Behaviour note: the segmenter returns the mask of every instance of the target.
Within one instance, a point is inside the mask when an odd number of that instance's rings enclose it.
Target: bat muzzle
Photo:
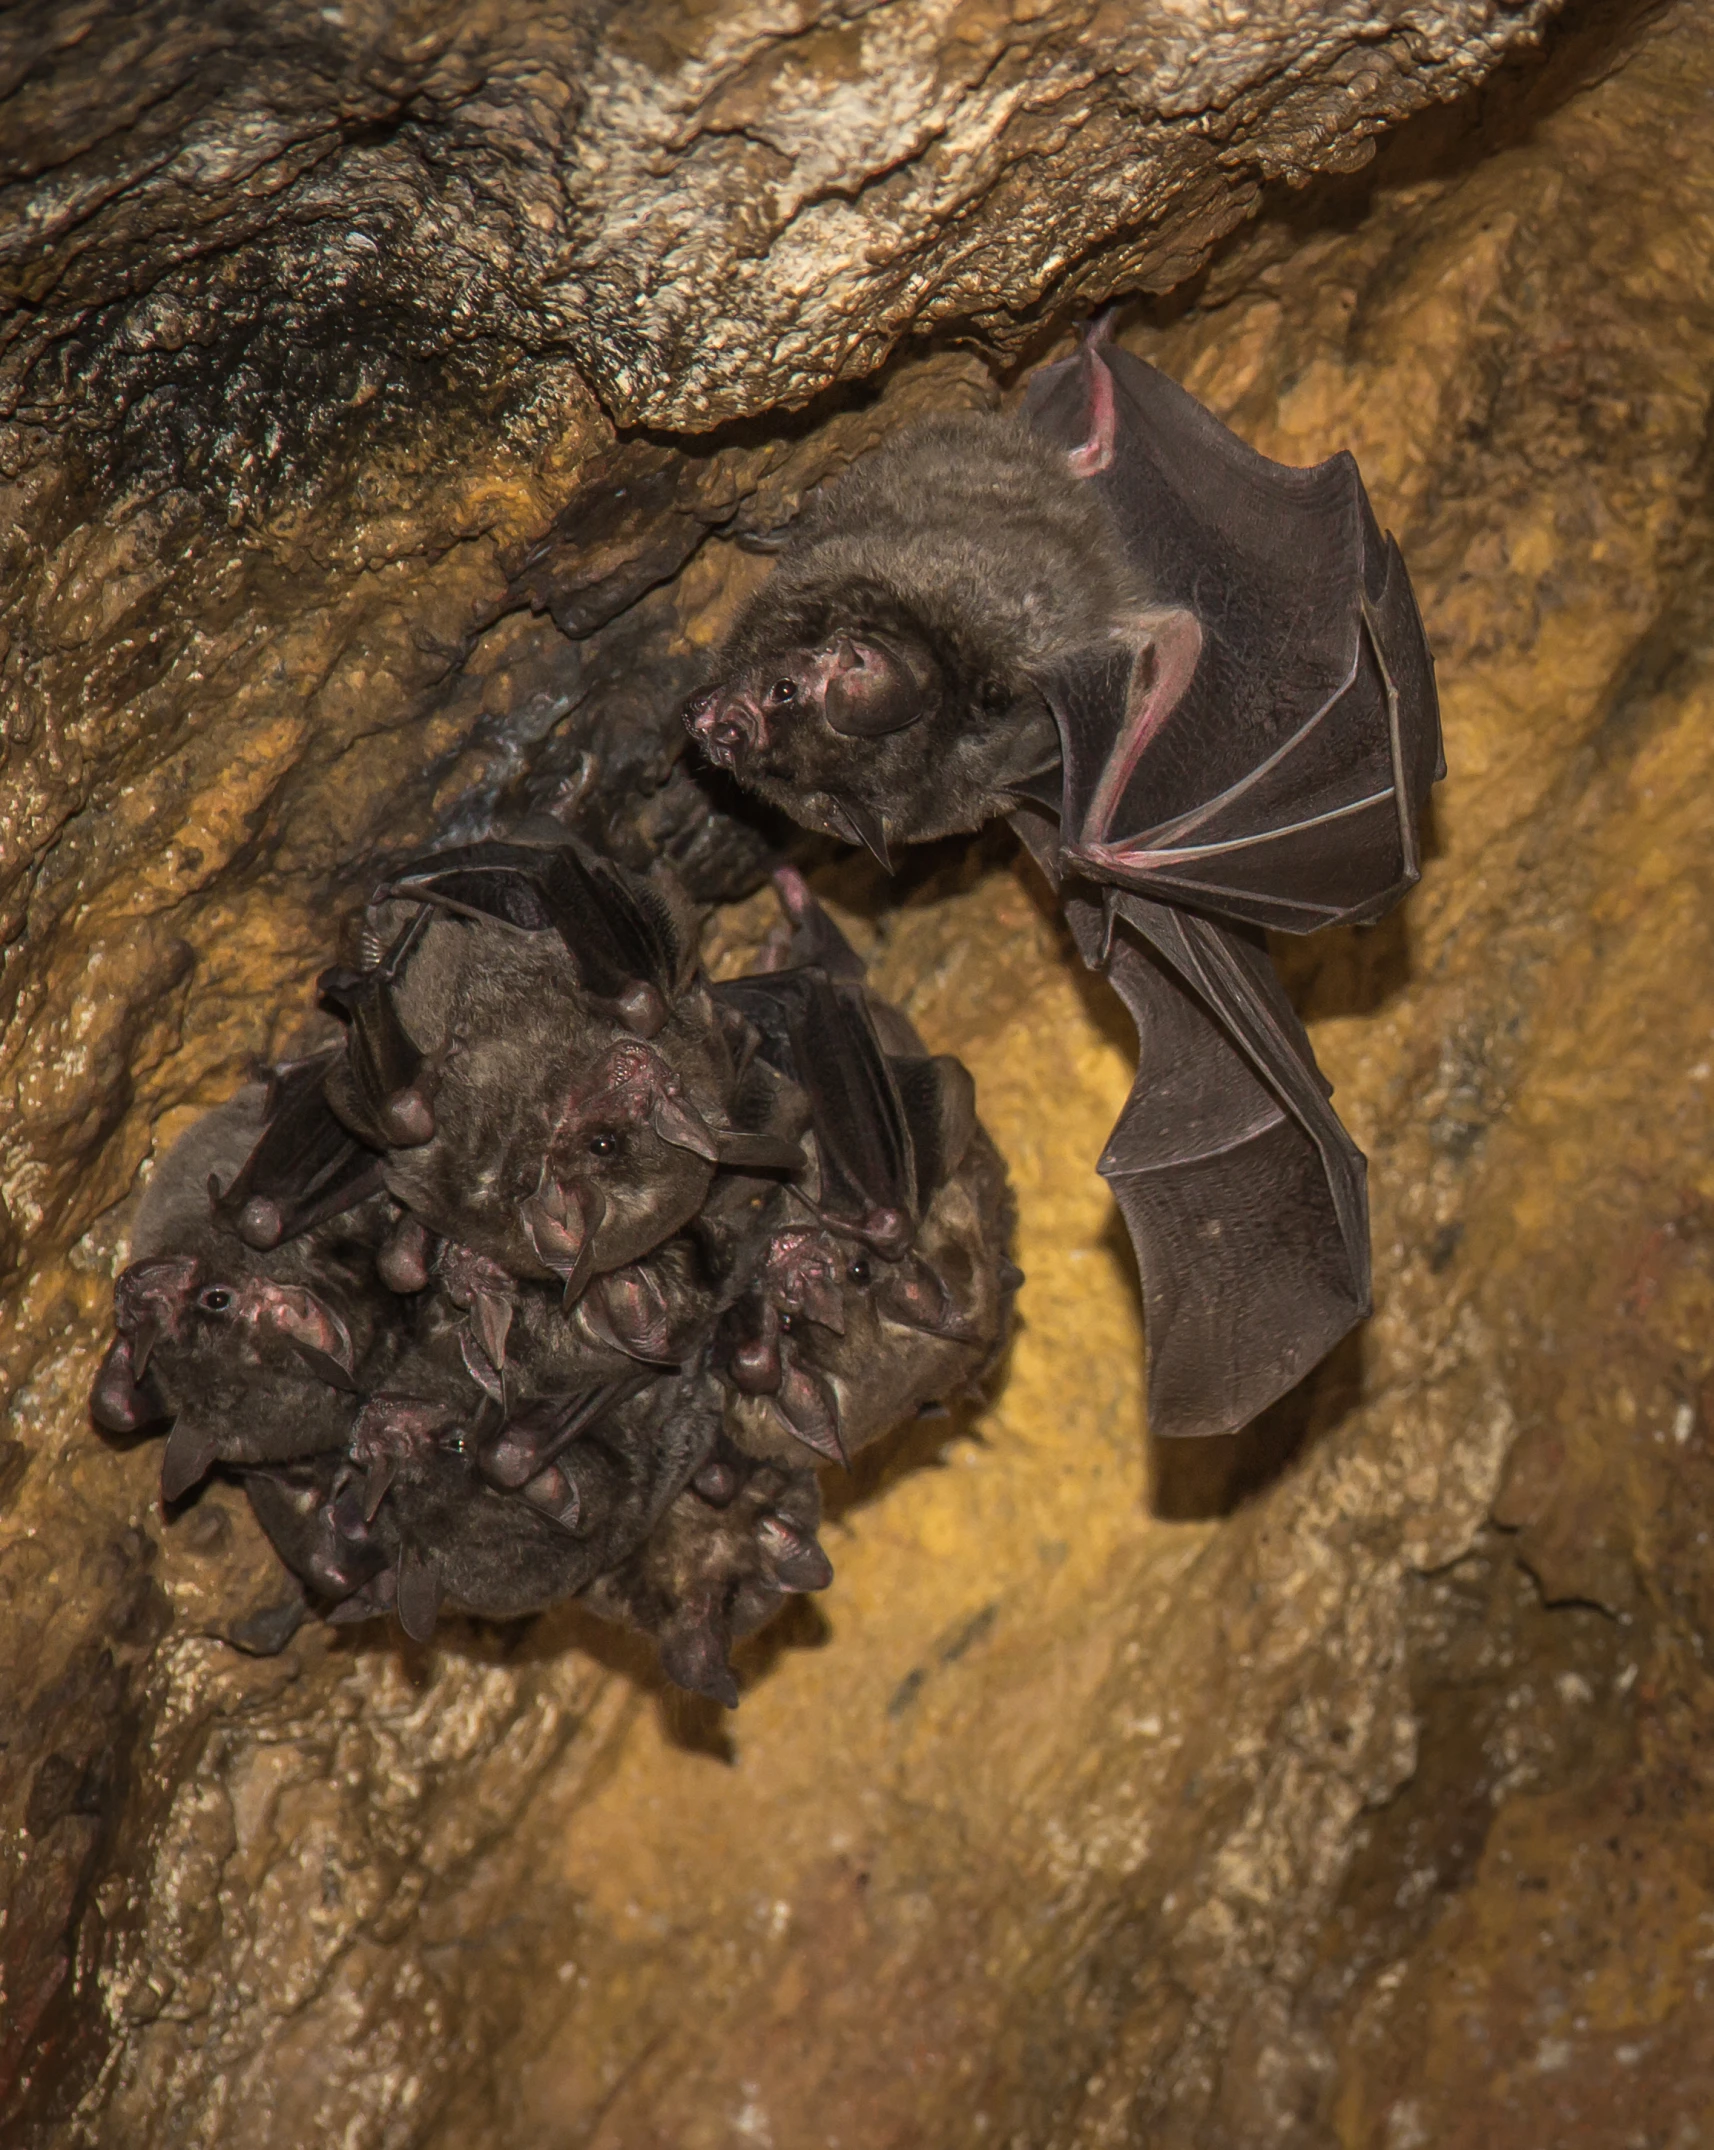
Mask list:
[[[758,751],[767,743],[764,714],[756,700],[723,684],[702,691],[690,700],[684,711],[686,726],[711,762],[735,772],[740,756]]]

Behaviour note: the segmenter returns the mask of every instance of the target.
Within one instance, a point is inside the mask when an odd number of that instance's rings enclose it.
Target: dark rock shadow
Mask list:
[[[1149,1509],[1162,1521],[1203,1521],[1225,1517],[1279,1479],[1299,1455],[1354,1409],[1362,1396],[1363,1338],[1361,1327],[1347,1336],[1308,1376],[1245,1427],[1233,1434],[1198,1440],[1163,1440],[1151,1436],[1148,1443]]]

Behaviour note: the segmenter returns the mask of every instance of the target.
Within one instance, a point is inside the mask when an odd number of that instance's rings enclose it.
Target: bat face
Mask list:
[[[709,759],[807,826],[842,840],[885,850],[885,831],[911,841],[925,833],[903,805],[921,786],[923,766],[933,755],[943,697],[938,668],[925,646],[900,635],[888,637],[858,629],[813,646],[784,644],[729,679],[701,690],[685,708],[686,724]]]
[[[150,1258],[129,1267],[116,1282],[116,1321],[134,1378],[141,1379],[153,1367],[174,1394],[193,1389],[217,1367],[265,1367],[323,1376],[330,1366],[350,1384],[355,1365],[354,1345],[345,1321],[324,1299],[309,1289],[253,1275],[226,1274],[211,1263],[189,1257]]]
[[[663,1668],[676,1684],[734,1708],[739,1692],[727,1658],[730,1645],[761,1626],[788,1594],[826,1588],[833,1571],[816,1539],[821,1500],[812,1470],[759,1463],[728,1448],[710,1460],[669,1508],[647,1540],[619,1568],[598,1580],[588,1599],[596,1610],[657,1638]]]
[[[1010,1230],[1001,1167],[985,1143],[973,1145],[964,1170],[937,1193],[912,1242],[896,1259],[832,1231],[792,1228],[775,1233],[752,1291],[727,1320],[726,1365],[732,1392],[727,1418],[735,1441],[755,1454],[789,1456],[804,1449],[823,1460],[844,1462],[922,1405],[968,1386],[998,1349],[1007,1328],[1013,1273],[998,1255]]]
[[[433,1229],[493,1260],[517,1277],[556,1281],[574,1297],[592,1276],[623,1266],[651,1249],[697,1214],[712,1181],[720,1143],[674,1069],[650,1045],[623,1039],[566,1082],[563,1041],[550,1061],[519,1054],[515,1038],[479,1040],[450,1058],[436,1096],[436,1132],[428,1143],[388,1156],[387,1181],[391,1191]]]

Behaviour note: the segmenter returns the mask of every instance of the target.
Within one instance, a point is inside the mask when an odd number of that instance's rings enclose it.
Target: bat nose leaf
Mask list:
[[[795,1355],[782,1352],[782,1379],[773,1403],[792,1435],[811,1451],[826,1460],[846,1465],[849,1460],[841,1430],[838,1404],[825,1383],[795,1360]]]
[[[583,1186],[568,1191],[553,1179],[545,1177],[535,1196],[521,1207],[520,1215],[528,1238],[543,1266],[560,1279],[567,1299],[576,1297],[586,1282],[593,1266],[594,1238],[606,1214],[606,1201],[598,1189]]]
[[[776,1515],[766,1515],[759,1522],[756,1533],[759,1546],[781,1584],[795,1593],[826,1589],[832,1583],[834,1570],[826,1554],[813,1537],[805,1536]]]

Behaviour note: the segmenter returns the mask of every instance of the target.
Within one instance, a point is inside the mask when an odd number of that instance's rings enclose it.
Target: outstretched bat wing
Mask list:
[[[1354,460],[1344,452],[1309,470],[1284,467],[1253,451],[1165,376],[1124,351],[1092,345],[1078,359],[1037,377],[1028,406],[1033,424],[1068,448],[1085,441],[1111,384],[1110,457],[1092,482],[1115,520],[1141,594],[1133,635],[1043,683],[1061,729],[1065,759],[1062,834],[1065,870],[1227,919],[1296,932],[1378,917],[1417,879],[1419,810],[1443,766],[1432,662],[1398,547],[1378,529]]]
[[[1141,1273],[1148,1333],[1150,1430],[1162,1437],[1210,1436],[1238,1429],[1302,1378],[1371,1307],[1364,1160],[1335,1116],[1308,1042],[1257,935],[1116,891],[1105,907],[1073,900],[1067,913],[1086,955],[1100,959],[1138,1027],[1137,1083],[1099,1164],[1127,1220]]]

